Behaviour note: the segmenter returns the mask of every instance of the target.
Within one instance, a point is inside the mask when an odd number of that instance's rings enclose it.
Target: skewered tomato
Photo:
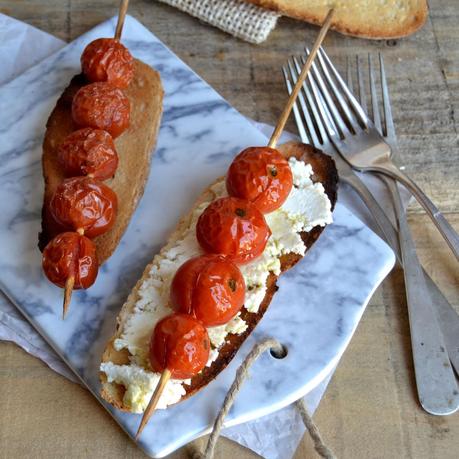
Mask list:
[[[275,149],[267,147],[251,147],[244,150],[234,159],[229,168],[226,178],[226,184],[229,195],[248,200],[255,204],[261,212],[266,213],[274,211],[284,203],[288,196],[292,188],[293,178],[291,170],[287,160],[283,157],[281,153]]]
[[[196,231],[198,241],[206,252],[225,255],[236,263],[245,263],[261,255],[271,234],[270,230],[262,214],[255,205],[245,200],[233,197],[226,197],[212,201],[198,219]]]
[[[167,368],[171,373],[171,377],[177,379],[186,379],[191,378],[200,372],[205,366],[209,358],[210,346],[210,342],[206,328],[197,319],[185,314],[172,314],[159,321],[154,329],[150,343],[150,362],[152,367],[155,372],[162,372]]]
[[[82,71],[90,82],[108,82],[114,86],[121,88],[126,88],[131,81],[134,75],[134,60],[128,49],[117,40],[113,38],[99,38],[88,44],[82,54],[81,59]]]
[[[57,156],[66,176],[90,175],[95,178],[102,180],[108,179],[114,175],[118,164],[118,157],[112,137],[108,132],[102,130],[90,128],[83,128],[68,135],[58,149]]]
[[[238,267],[229,260],[220,255],[206,255],[193,258],[184,263],[177,271],[172,281],[170,293],[171,305],[175,311],[192,315],[202,322],[206,326],[216,326],[225,324],[239,312],[244,303],[245,295],[245,284],[244,279]]]
[[[74,121],[78,126],[85,127],[91,127],[108,131],[114,138],[118,136],[129,127],[130,117],[130,104],[128,99],[122,91],[108,83],[98,82],[84,86],[78,90],[73,99],[72,106],[72,116]]]
[[[66,232],[58,235],[48,243],[43,252],[43,269],[48,279],[56,285],[63,288],[69,278],[74,277],[73,289],[89,288],[94,282],[97,276],[98,270],[98,264],[95,245],[90,239],[75,232]]]
[[[75,177],[64,180],[57,188],[50,202],[50,211],[57,222],[61,225],[69,229],[76,230],[83,230],[86,236],[91,238],[99,235],[109,230],[113,224],[115,220],[117,209],[117,197],[113,190],[104,184],[94,179],[87,177]]]

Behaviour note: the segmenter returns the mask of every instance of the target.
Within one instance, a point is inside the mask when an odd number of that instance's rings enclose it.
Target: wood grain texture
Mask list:
[[[416,397],[402,272],[397,268],[374,296],[357,331],[336,372],[315,417],[324,437],[340,459],[379,459],[383,458],[454,459],[459,449],[459,414],[448,417],[432,417],[420,410]],[[459,230],[459,145],[458,141],[459,85],[459,11],[456,0],[430,0],[430,17],[425,27],[414,36],[398,41],[376,42],[347,38],[331,32],[324,45],[335,61],[344,67],[347,56],[380,51],[384,53],[400,147],[400,158],[409,173],[448,217],[455,228]],[[0,343],[0,407],[0,458],[136,458],[146,458],[127,438],[111,418],[86,391],[56,375],[40,362],[8,343]],[[244,43],[167,6],[150,0],[132,0],[129,12],[154,32],[175,52],[245,115],[274,124],[287,97],[279,68],[288,55],[301,52],[304,45],[312,43],[319,29],[290,19],[282,19],[266,43],[259,46]],[[113,0],[34,0],[0,0],[0,11],[20,19],[69,41],[117,12],[118,2]],[[421,260],[452,304],[459,310],[459,276],[457,266],[445,244],[419,206],[410,207],[409,222],[414,233]],[[218,446],[216,457],[223,459],[246,459],[259,457],[239,446],[222,438]],[[294,459],[316,458],[310,439],[305,435]],[[187,458],[183,449],[169,457],[176,459]],[[287,128],[295,129],[292,121]]]

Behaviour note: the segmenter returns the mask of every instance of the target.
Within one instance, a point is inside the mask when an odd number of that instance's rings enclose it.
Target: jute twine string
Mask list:
[[[303,422],[311,437],[313,441],[315,449],[319,455],[325,459],[336,459],[336,457],[330,448],[324,443],[317,425],[313,422],[312,418],[308,412],[305,403],[303,399],[299,399],[295,404],[301,415]]]
[[[262,353],[271,348],[274,355],[281,355],[284,351],[282,346],[276,339],[269,338],[256,344],[237,370],[235,379],[228,392],[213,426],[212,432],[209,438],[204,452],[194,451],[191,454],[192,459],[213,459],[215,447],[225,418],[234,402],[237,395],[248,374],[250,368]],[[322,458],[329,459],[337,459],[332,451],[324,442],[316,425],[309,414],[303,400],[299,399],[295,404],[299,411],[305,426],[309,433],[313,441],[315,449]]]

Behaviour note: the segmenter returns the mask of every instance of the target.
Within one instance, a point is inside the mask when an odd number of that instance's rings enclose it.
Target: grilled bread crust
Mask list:
[[[119,157],[119,163],[115,176],[105,182],[118,196],[118,210],[114,226],[106,233],[95,238],[98,260],[101,265],[115,250],[143,193],[150,167],[150,161],[157,138],[162,112],[163,90],[159,74],[149,66],[136,59],[134,79],[124,91],[130,102],[131,110],[129,128],[114,141]],[[42,230],[39,236],[39,247],[42,251],[47,243],[57,234],[63,231],[54,220],[49,211],[49,203],[55,190],[65,177],[57,158],[57,149],[66,136],[78,128],[73,122],[71,114],[72,100],[78,89],[89,83],[81,73],[74,77],[59,99],[48,120],[43,146],[42,166],[45,185],[44,201],[42,211]]]
[[[185,385],[186,394],[181,400],[188,398],[211,382],[230,362],[242,344],[262,318],[270,303],[277,289],[276,282],[278,276],[271,273],[267,281],[267,291],[257,313],[250,313],[244,307],[241,311],[241,318],[247,323],[248,327],[244,333],[240,335],[229,334],[225,343],[219,350],[218,358],[214,361],[210,367],[205,367],[203,371],[193,378],[190,385]],[[332,158],[320,151],[309,145],[292,142],[277,147],[286,158],[294,157],[307,163],[311,164],[314,172],[313,181],[322,183],[331,202],[333,210],[337,199],[338,177],[336,168]],[[142,277],[131,292],[118,317],[115,335],[108,342],[102,357],[102,362],[112,362],[119,365],[129,364],[129,353],[127,349],[116,351],[113,346],[114,342],[120,335],[124,324],[132,312],[139,297],[138,292],[144,280],[148,277],[152,264],[146,267]],[[130,411],[128,407],[124,405],[123,400],[125,389],[123,385],[108,382],[105,373],[100,372],[101,387],[101,395],[106,401],[122,411]],[[159,254],[167,252],[181,236],[184,230],[188,228],[192,213],[190,211],[180,222],[169,238],[168,242]],[[323,227],[317,227],[309,232],[303,232],[301,236],[308,250],[317,239],[323,231]],[[303,257],[292,253],[281,257],[281,271],[285,272],[297,263]],[[195,207],[214,198],[209,186],[201,195],[196,202]]]
[[[370,39],[379,39],[400,38],[412,34],[422,27],[428,15],[427,0],[385,0],[377,2],[373,0],[246,0],[259,6],[276,11],[288,16],[318,25],[322,24],[329,9],[335,6],[335,13],[332,23],[331,28],[343,34]]]

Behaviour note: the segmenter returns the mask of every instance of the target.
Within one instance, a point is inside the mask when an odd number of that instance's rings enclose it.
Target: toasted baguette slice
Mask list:
[[[241,317],[248,325],[247,329],[242,335],[228,334],[226,343],[220,348],[218,357],[212,364],[191,380],[191,385],[185,385],[186,394],[181,400],[192,395],[212,381],[229,363],[244,341],[262,318],[269,305],[276,290],[277,276],[271,273],[268,278],[266,294],[257,313],[251,313],[243,308],[241,312]],[[309,145],[291,142],[278,147],[286,158],[294,157],[312,165],[314,173],[313,182],[322,182],[333,209],[337,199],[338,176],[334,162],[330,157]],[[117,319],[117,327],[115,335],[110,339],[102,356],[102,362],[112,362],[119,365],[129,364],[129,353],[126,348],[121,351],[116,351],[113,345],[115,340],[120,336],[124,324],[132,312],[139,297],[138,291],[144,280],[148,277],[152,264],[146,267],[143,275],[134,288],[123,307]],[[129,411],[128,407],[124,405],[123,400],[125,390],[124,386],[116,383],[108,383],[105,373],[99,373],[102,385],[101,396],[108,402],[120,410]],[[161,251],[167,251],[180,237],[191,218],[191,213],[184,217],[170,237],[168,243]],[[317,227],[309,232],[300,234],[308,250],[323,231],[323,227]],[[302,257],[292,253],[281,257],[281,267],[282,273],[295,265]],[[201,195],[195,205],[197,206],[212,199],[212,193],[208,187]]]
[[[274,10],[291,17],[316,24],[322,24],[329,9],[335,6],[335,13],[332,23],[332,28],[344,34],[363,38],[376,39],[398,38],[410,35],[422,27],[426,20],[428,13],[427,0],[335,0],[331,1],[327,0],[246,0],[259,6]]]
[[[135,59],[135,77],[125,92],[131,104],[130,127],[114,141],[119,157],[119,164],[115,176],[105,183],[116,192],[118,199],[118,211],[115,223],[111,230],[95,239],[98,258],[100,265],[111,255],[116,248],[142,195],[149,171],[149,166],[153,150],[157,138],[162,112],[163,90],[159,74],[143,62]],[[73,97],[79,88],[89,83],[81,73],[74,77],[59,99],[47,122],[47,128],[44,140],[42,162],[45,185],[44,203],[42,210],[42,231],[39,236],[39,247],[42,251],[51,238],[63,230],[54,221],[49,211],[49,203],[56,188],[64,178],[61,168],[57,160],[57,148],[67,135],[77,128],[72,121],[71,108]]]

